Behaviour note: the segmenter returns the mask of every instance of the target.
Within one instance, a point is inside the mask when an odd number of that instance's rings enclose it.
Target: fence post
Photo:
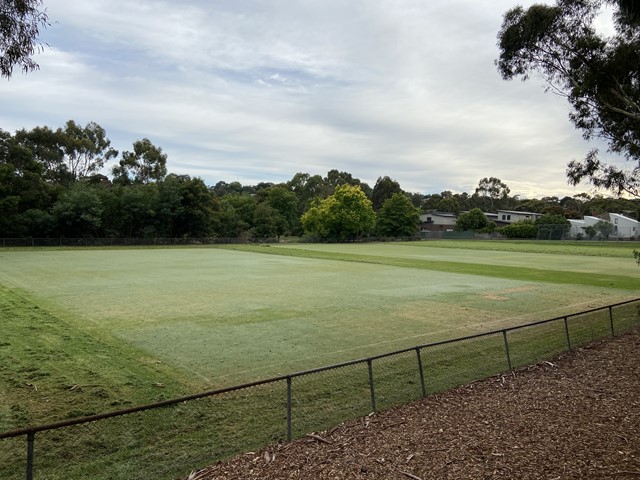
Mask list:
[[[289,375],[286,380],[287,380],[287,441],[292,441],[292,379]]]
[[[612,306],[610,306],[608,307],[609,311],[610,323],[611,332],[611,336],[613,337],[615,336],[614,325],[613,319]]]
[[[376,410],[376,403],[374,386],[373,373],[372,365],[372,361],[369,357],[367,360],[369,379],[370,393],[371,397],[371,401],[372,411],[375,412]]]
[[[565,333],[567,341],[567,351],[570,352],[571,350],[571,344],[568,325],[568,319],[566,315],[564,318],[564,323]]]
[[[505,348],[506,357],[509,371],[510,373],[512,370],[512,366],[510,356],[509,348],[507,338],[507,330],[505,329],[506,330],[502,330]]]
[[[35,432],[31,432],[27,434],[27,454],[26,477],[27,480],[33,480],[33,468],[34,450],[35,436]]]
[[[419,371],[421,388],[421,394],[423,398],[426,397],[426,391],[424,375],[422,361],[421,356],[421,352],[420,347],[416,347],[416,351]]]

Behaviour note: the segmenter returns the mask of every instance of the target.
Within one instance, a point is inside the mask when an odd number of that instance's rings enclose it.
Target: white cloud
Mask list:
[[[347,171],[372,185],[379,176],[390,175],[407,190],[436,193],[446,189],[472,192],[481,177],[499,176],[517,193],[529,197],[573,192],[563,176],[568,161],[582,157],[589,148],[567,120],[567,107],[561,98],[544,94],[538,83],[502,82],[494,67],[496,37],[503,13],[514,5],[510,0],[490,1],[450,0],[322,1],[198,1],[180,2],[105,0],[82,2],[48,0],[49,19],[56,21],[44,34],[53,48],[37,57],[42,70],[0,84],[3,101],[0,127],[8,131],[38,125],[61,126],[66,120],[95,121],[105,128],[117,149],[128,149],[136,139],[146,137],[169,153],[169,170],[203,177],[209,183],[237,180],[246,183],[289,180],[298,170],[323,175],[331,168]]]

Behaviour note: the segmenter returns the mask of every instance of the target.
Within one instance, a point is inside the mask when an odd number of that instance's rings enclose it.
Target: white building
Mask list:
[[[586,216],[581,220],[573,219],[569,219],[570,224],[571,222],[571,227],[569,231],[569,236],[574,238],[580,235],[585,235],[584,228],[586,227],[595,225],[597,222],[603,220],[599,218],[591,216]]]
[[[433,232],[450,231],[454,229],[457,218],[455,213],[449,212],[431,212],[427,213],[420,214],[420,231],[425,232],[429,231]]]
[[[510,224],[518,221],[529,220],[534,221],[543,215],[539,213],[519,211],[501,210],[497,210],[497,218],[493,220],[501,224]]]
[[[614,213],[609,213],[609,221],[614,227],[614,231],[610,238],[625,239],[631,239],[640,238],[640,222],[620,214]],[[571,227],[569,234],[571,237],[575,237],[579,235],[584,235],[584,227],[593,226],[600,221],[608,221],[597,217],[590,216],[586,216],[581,220],[570,219]]]
[[[632,239],[640,237],[640,222],[617,213],[609,213],[611,223],[614,224],[614,236],[623,239]]]

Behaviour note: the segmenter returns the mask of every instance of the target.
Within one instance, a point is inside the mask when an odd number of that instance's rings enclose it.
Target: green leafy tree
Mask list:
[[[596,229],[593,225],[589,225],[585,227],[582,227],[582,229],[589,239],[592,240],[597,234],[598,233]]]
[[[282,222],[278,222],[284,227],[282,231],[279,230],[278,236],[288,232],[297,231],[299,222],[298,209],[298,200],[294,192],[284,185],[274,185],[266,190],[267,196],[267,204],[271,207],[280,215]]]
[[[443,199],[443,197],[439,194],[426,194],[424,198],[421,208],[425,211],[433,211],[438,210],[438,206]]]
[[[570,230],[571,224],[565,217],[564,215],[554,214],[545,214],[535,220],[535,223],[538,228],[538,239],[559,240],[565,237]]]
[[[478,186],[475,190],[474,196],[482,199],[482,206],[488,210],[493,210],[496,208],[503,208],[506,204],[509,198],[510,188],[498,178],[494,177],[489,178],[485,177],[480,180]]]
[[[278,238],[287,231],[288,225],[285,219],[281,213],[266,202],[262,202],[255,208],[253,223],[253,233],[255,237],[262,238]]]
[[[417,192],[405,192],[405,193],[408,197],[413,205],[417,208],[419,209],[422,207],[425,196],[421,193]]]
[[[103,206],[100,197],[94,189],[83,183],[77,183],[63,193],[53,207],[52,213],[56,220],[57,224],[57,228],[60,235],[70,237],[86,237],[99,235],[100,230],[102,223]]]
[[[632,163],[629,170],[602,161],[597,150],[590,151],[584,160],[568,163],[568,182],[575,185],[586,178],[596,187],[609,189],[618,194],[626,192],[635,196],[640,196],[640,28],[634,13],[633,2],[625,0],[619,1],[557,0],[555,5],[534,4],[526,10],[519,6],[508,11],[504,16],[502,27],[498,35],[500,54],[496,64],[501,76],[506,80],[519,77],[526,81],[533,73],[542,77],[551,91],[565,97],[570,105],[570,118],[576,128],[581,130],[585,139],[601,138],[608,142],[609,151],[621,155]],[[615,34],[609,36],[596,32],[595,21],[606,3],[616,5]]]
[[[315,200],[326,198],[330,193],[330,187],[320,175],[311,175],[307,173],[297,172],[287,184],[287,186],[296,196],[298,201],[297,212],[298,221],[296,223],[296,227],[293,233],[298,235],[304,233],[299,220],[303,213],[307,211]]]
[[[68,185],[72,183],[74,179],[70,176],[68,169],[63,160],[63,154],[60,144],[58,135],[50,128],[46,126],[42,127],[38,126],[28,131],[24,129],[16,131],[14,138],[15,143],[26,152],[32,161],[39,163],[42,167],[42,177],[48,182],[63,185]]]
[[[110,236],[130,238],[145,237],[153,237],[157,235],[160,221],[158,217],[159,205],[159,193],[157,184],[135,184],[124,186],[117,186],[113,188],[97,190],[104,208],[103,217],[103,228],[106,235]]]
[[[329,171],[324,179],[325,183],[329,186],[331,194],[335,191],[335,188],[341,185],[348,185],[360,187],[367,197],[370,197],[372,192],[371,187],[357,178],[353,177],[351,173],[336,170],[335,168]]]
[[[239,195],[243,193],[243,187],[241,183],[236,181],[229,183],[222,181],[218,181],[214,186],[209,189],[215,196],[222,197],[226,195]]]
[[[437,206],[437,210],[441,212],[452,212],[458,214],[460,213],[460,206],[458,202],[455,198],[451,197],[452,198],[444,198],[438,202]]]
[[[377,214],[376,228],[376,232],[378,236],[401,237],[415,236],[416,234],[420,220],[420,211],[413,205],[408,197],[402,193],[397,192],[385,201]]]
[[[250,195],[233,193],[234,194],[225,194],[222,198],[226,204],[231,205],[236,213],[247,227],[250,228],[253,224],[255,213],[258,203],[255,196]]]
[[[117,155],[117,151],[112,148],[103,128],[95,122],[90,122],[83,127],[76,124],[73,120],[69,120],[64,127],[54,131],[48,127],[36,127],[29,131],[23,130],[16,131],[15,140],[21,147],[29,150],[33,159],[43,165],[44,169],[43,176],[49,181],[67,186],[76,181],[84,179],[102,169],[109,160]]]
[[[42,6],[43,2],[39,0],[3,0],[0,6],[0,77],[10,78],[16,65],[25,73],[38,69],[39,67],[32,57],[37,51],[41,50],[43,45],[39,40],[40,29],[49,27],[48,16]]]
[[[56,227],[56,220],[50,211],[42,209],[28,209],[20,214],[17,219],[17,224],[23,228],[17,236],[24,237],[48,238]]]
[[[252,225],[243,219],[243,212],[238,211],[228,199],[224,198],[220,202],[220,209],[218,215],[218,226],[216,232],[218,237],[229,238],[236,238],[241,237],[247,234]]]
[[[532,220],[522,220],[521,221],[517,221],[496,230],[501,234],[512,239],[532,239],[537,238],[538,228]]]
[[[537,213],[541,213],[548,205],[544,201],[537,199],[528,199],[520,202],[514,209],[514,211],[530,212]]]
[[[373,207],[376,212],[380,210],[385,201],[390,198],[396,193],[401,193],[403,192],[398,182],[387,176],[383,177],[379,177],[374,185],[371,197]]]
[[[614,225],[610,222],[604,220],[600,220],[593,225],[600,238],[605,239],[603,240],[608,240],[610,236],[614,233],[615,229]]]
[[[324,238],[333,238],[343,241],[347,239],[360,237],[371,232],[375,225],[376,216],[370,201],[360,187],[344,184],[337,187],[334,194],[323,200],[319,201],[306,212],[300,219],[306,233]]]
[[[32,151],[19,143],[16,138],[7,132],[0,130],[0,236],[9,237],[38,236],[46,236],[52,228],[53,223],[49,212],[61,189],[56,185],[47,182],[44,176],[45,166],[34,158]]]
[[[456,222],[455,229],[461,231],[477,231],[490,227],[490,222],[483,212],[479,208],[475,208],[467,212],[462,213],[457,217]]]
[[[145,138],[133,143],[133,152],[127,151],[123,152],[119,164],[113,167],[112,172],[114,179],[114,183],[122,184],[139,183],[147,183],[161,181],[166,176],[167,172],[166,163],[167,155],[163,153],[161,148],[153,145],[149,139]]]
[[[320,175],[311,175],[308,173],[297,172],[287,184],[288,187],[295,193],[298,198],[299,202],[305,206],[309,205],[311,201],[317,198],[326,198],[329,194],[330,187]]]
[[[110,140],[106,137],[106,132],[101,126],[94,122],[89,122],[84,128],[78,125],[72,120],[68,120],[64,127],[56,130],[55,134],[58,140],[59,147],[62,153],[62,158],[71,179],[76,180],[84,179],[103,168],[108,160],[117,156],[118,152],[110,146]]]
[[[203,181],[198,178],[192,178],[187,175],[170,174],[162,181],[158,182],[159,202],[157,215],[162,232],[165,236],[174,237],[206,237],[213,236],[216,224],[214,220],[218,204],[213,198]]]

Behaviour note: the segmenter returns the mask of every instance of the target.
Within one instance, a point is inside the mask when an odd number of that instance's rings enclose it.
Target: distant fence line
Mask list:
[[[292,240],[288,237],[277,238],[261,237],[185,237],[123,238],[119,237],[109,238],[95,238],[91,237],[81,238],[26,238],[0,238],[0,247],[91,247],[122,246],[160,246],[183,245],[215,245],[238,244],[275,243],[287,243]],[[303,237],[303,238],[292,237],[296,243],[353,243],[392,242],[449,239],[462,240],[503,240],[507,238],[497,233],[480,233],[469,231],[421,231],[419,235],[407,237],[364,237],[351,239],[323,238],[325,239]],[[539,230],[537,238],[517,239],[511,240],[578,240],[564,231],[543,228]],[[640,236],[621,236],[613,234],[606,239],[599,237],[589,239],[583,236],[579,239],[584,242],[599,241],[620,242],[638,240]]]
[[[279,243],[279,239],[274,237],[182,237],[168,238],[160,237],[122,238],[118,237],[110,238],[96,238],[92,237],[80,238],[36,238],[26,237],[24,238],[0,238],[0,247],[80,247],[95,246],[99,247],[108,246],[159,246],[182,245],[213,245],[236,244]],[[366,237],[346,240],[332,239],[317,239],[309,238],[297,239],[296,242],[307,243],[371,242],[411,241],[421,240],[425,238],[420,236],[410,237]]]
[[[449,340],[430,343],[370,357],[127,409],[7,432],[0,434],[0,477],[4,479],[41,479],[94,478],[99,479],[176,478],[228,456],[272,443],[290,440],[378,410],[405,403],[466,383],[546,359],[588,343],[640,326],[640,298],[578,313]]]
[[[167,245],[187,245],[210,244],[240,244],[262,242],[277,242],[275,238],[256,239],[241,237],[220,238],[214,237],[193,238],[189,237],[160,238],[156,237],[150,238],[143,237],[139,238],[122,238],[118,237],[110,238],[96,238],[92,237],[80,238],[67,238],[63,237],[55,238],[4,238],[0,239],[0,246],[5,247],[74,247],[97,246],[144,246]]]

